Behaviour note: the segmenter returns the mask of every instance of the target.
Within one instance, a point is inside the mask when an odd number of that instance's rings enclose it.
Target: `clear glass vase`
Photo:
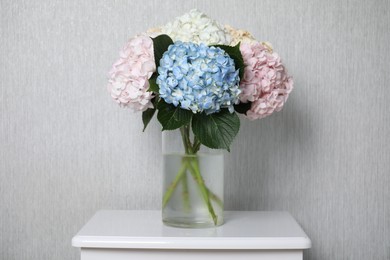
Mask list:
[[[193,139],[189,129],[182,128],[180,131],[163,131],[163,185],[162,218],[164,223],[170,226],[190,228],[197,228],[214,227],[223,224],[223,177],[224,173],[223,168],[223,153],[218,150],[206,149],[202,147],[197,148],[197,141]]]

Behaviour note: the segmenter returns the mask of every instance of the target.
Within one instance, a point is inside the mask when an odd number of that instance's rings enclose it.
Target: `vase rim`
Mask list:
[[[221,151],[215,150],[217,151],[203,152],[199,152],[195,154],[187,154],[183,152],[173,152],[163,153],[164,156],[168,155],[169,156],[180,156],[192,158],[195,157],[215,156],[219,156],[223,155],[223,152]]]

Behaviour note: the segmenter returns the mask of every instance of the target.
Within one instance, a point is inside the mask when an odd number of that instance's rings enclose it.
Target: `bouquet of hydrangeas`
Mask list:
[[[240,128],[239,113],[249,120],[261,119],[281,109],[293,87],[292,78],[288,76],[278,54],[273,51],[270,44],[256,41],[249,32],[221,25],[197,10],[193,10],[162,27],[152,29],[129,40],[121,52],[120,57],[111,69],[108,88],[113,99],[122,106],[141,112],[144,125],[144,130],[157,111],[157,120],[162,124],[162,130],[180,129],[185,153],[192,155],[197,153],[202,145],[214,149],[228,149]],[[205,203],[215,224],[217,223],[217,217],[209,200],[218,200],[202,180],[195,158],[193,161],[183,161],[183,167],[165,193],[163,200],[163,208],[168,202],[172,193],[187,171],[196,179]]]

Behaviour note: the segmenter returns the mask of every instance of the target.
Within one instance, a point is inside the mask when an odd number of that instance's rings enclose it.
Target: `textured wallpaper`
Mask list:
[[[159,209],[161,196],[161,141],[160,126],[154,121],[143,134],[141,117],[117,106],[106,91],[107,73],[128,38],[153,26],[162,24],[196,6],[220,22],[249,30],[259,39],[271,42],[284,61],[295,82],[295,88],[282,112],[255,122],[242,121],[241,130],[230,153],[226,153],[225,194],[226,210],[287,210],[294,216],[312,240],[312,249],[305,251],[305,260],[373,259],[390,260],[390,108],[387,97],[390,79],[390,2],[384,1],[302,1],[226,1],[146,1],[48,1],[0,1],[0,259],[9,260],[79,259],[79,251],[71,246],[71,238],[98,209]]]

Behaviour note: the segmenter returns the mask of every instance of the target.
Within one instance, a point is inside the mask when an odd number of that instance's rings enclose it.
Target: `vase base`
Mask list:
[[[195,220],[191,218],[170,218],[168,219],[163,219],[163,223],[168,226],[182,228],[211,228],[219,226],[223,224],[223,219],[220,219],[215,225],[213,221],[207,220]]]

